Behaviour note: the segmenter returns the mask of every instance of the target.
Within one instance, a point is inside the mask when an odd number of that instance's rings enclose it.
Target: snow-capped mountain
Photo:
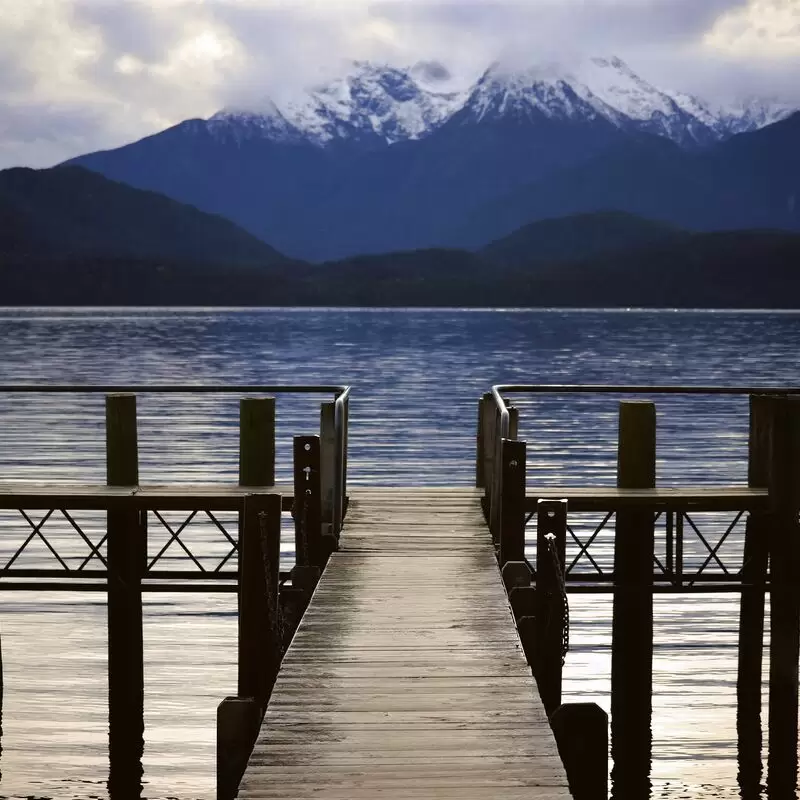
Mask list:
[[[453,92],[437,92],[421,85],[422,81],[412,75],[412,71],[355,61],[352,72],[325,85],[310,88],[302,97],[288,102],[281,109],[271,100],[266,100],[258,111],[224,110],[208,120],[212,128],[223,134],[242,128],[247,136],[260,135],[279,141],[305,140],[322,147],[338,141],[385,144],[420,138],[436,129],[463,105],[463,95]]]
[[[378,146],[425,138],[457,115],[461,124],[486,122],[509,116],[533,121],[543,118],[574,122],[605,120],[624,131],[639,131],[666,137],[684,146],[706,145],[737,133],[755,130],[786,117],[795,109],[781,102],[752,99],[722,109],[701,99],[683,92],[662,90],[640,76],[620,58],[593,57],[574,64],[541,64],[520,70],[497,62],[488,68],[468,90],[442,91],[450,76],[443,64],[427,62],[406,69],[355,61],[347,74],[327,84],[310,88],[301,96],[279,106],[268,98],[256,109],[226,109],[208,120],[209,129],[224,138],[263,137],[277,142],[306,142],[322,148],[343,142]]]

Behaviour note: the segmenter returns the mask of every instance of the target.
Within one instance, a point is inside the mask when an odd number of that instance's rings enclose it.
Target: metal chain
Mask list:
[[[553,562],[553,567],[556,577],[558,585],[558,590],[562,607],[562,637],[561,658],[562,666],[564,665],[569,648],[569,605],[566,588],[566,580],[557,549],[556,544],[556,538],[553,534],[549,534],[545,537],[547,540],[547,548]]]
[[[309,566],[310,560],[308,546],[308,523],[307,519],[308,515],[308,504],[311,493],[311,489],[306,489],[303,494],[303,501],[301,511],[301,517],[300,522],[302,534],[301,536],[302,550],[302,563]]]

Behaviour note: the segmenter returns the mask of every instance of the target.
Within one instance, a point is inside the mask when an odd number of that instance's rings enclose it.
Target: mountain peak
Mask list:
[[[597,55],[567,62],[545,61],[528,64],[495,61],[469,89],[448,90],[457,84],[447,67],[438,61],[421,61],[407,68],[363,60],[352,61],[341,76],[325,84],[313,86],[289,102],[279,105],[267,98],[251,110],[225,109],[207,122],[214,134],[238,140],[260,137],[280,142],[306,142],[315,146],[354,145],[377,147],[427,137],[459,112],[462,122],[483,122],[508,116],[534,123],[545,119],[580,122],[603,120],[623,130],[659,135],[685,146],[705,145],[741,132],[757,129],[788,116],[794,108],[771,100],[747,100],[722,110],[688,93],[662,90],[636,73],[626,61],[615,55]]]

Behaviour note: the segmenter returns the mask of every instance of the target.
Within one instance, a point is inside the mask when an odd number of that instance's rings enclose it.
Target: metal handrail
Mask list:
[[[258,393],[281,394],[335,394],[335,406],[336,465],[334,479],[334,508],[333,531],[337,535],[342,528],[345,485],[345,437],[346,407],[351,391],[350,385],[210,385],[204,384],[190,385],[147,384],[119,385],[67,385],[63,384],[41,385],[13,385],[0,385],[0,394],[51,393],[78,394],[112,394],[116,393],[151,394],[247,394]]]
[[[333,535],[338,535],[342,528],[344,508],[344,496],[346,491],[345,480],[345,467],[346,455],[345,428],[347,405],[351,391],[351,386],[345,386],[337,393],[334,412],[334,423],[336,439],[336,456],[337,460],[334,479]]]
[[[587,385],[555,384],[528,385],[498,384],[492,386],[491,392],[501,414],[500,429],[502,438],[508,438],[510,423],[510,413],[501,393],[534,394],[549,393],[553,394],[564,393],[631,394],[702,395],[720,395],[739,396],[755,394],[800,394],[800,387],[719,387],[697,386],[599,385],[585,384]]]

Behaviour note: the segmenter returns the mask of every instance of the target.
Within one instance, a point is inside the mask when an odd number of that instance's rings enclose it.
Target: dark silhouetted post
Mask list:
[[[654,512],[646,508],[620,510],[617,514],[614,553],[614,569],[615,579],[613,604],[611,725],[613,766],[612,775],[615,798],[648,797],[651,750],[653,604]],[[655,488],[656,433],[656,412],[653,402],[623,401],[620,405],[618,453],[618,487],[630,489]]]
[[[280,531],[280,504],[275,512],[275,501],[269,496],[255,496],[246,498],[244,510],[240,513],[239,568],[239,616],[238,696],[254,698],[261,708],[265,705],[274,679],[275,644],[268,639],[270,616],[260,534],[259,513],[265,511],[279,543]],[[247,397],[240,400],[240,437],[239,484],[243,487],[262,487],[275,485],[275,399],[271,397]]]
[[[320,408],[320,464],[321,520],[329,535],[334,536],[337,532],[333,530],[335,504],[334,497],[336,482],[337,458],[337,442],[335,424],[335,402],[323,402]]]
[[[500,537],[499,562],[501,569],[509,561],[524,561],[525,555],[525,491],[526,469],[526,443],[504,439],[501,444],[502,494],[500,500]]]
[[[771,591],[770,606],[769,736],[768,776],[767,783],[771,797],[792,797],[795,791],[798,759],[798,660],[800,656],[800,531],[798,527],[798,513],[800,509],[800,397],[781,397],[772,400],[774,411],[769,489],[773,514],[769,547]]]
[[[503,477],[502,458],[501,411],[495,407],[495,420],[494,455],[492,463],[492,487],[489,506],[489,526],[495,545],[499,547],[501,524],[502,488]],[[507,439],[516,441],[518,434],[518,412],[516,408],[507,406],[509,413],[509,428]]]
[[[109,785],[110,792],[123,792],[127,797],[139,796],[141,786],[144,721],[144,684],[141,580],[146,564],[146,538],[145,513],[132,508],[108,511],[107,519],[108,605],[109,757],[110,762]],[[107,485],[136,487],[139,483],[136,397],[132,393],[106,396],[106,441]]]
[[[266,706],[279,667],[282,651],[279,616],[278,577],[280,545],[281,501],[280,495],[263,495],[256,494],[245,497],[240,533],[238,697],[253,698],[263,710]]]
[[[320,440],[317,436],[294,438],[294,498],[293,515],[295,523],[296,541],[296,561],[299,566],[309,566],[323,569],[330,553],[330,546],[326,538],[322,539],[321,524]]]
[[[262,716],[261,708],[254,698],[228,697],[217,708],[217,800],[234,800],[257,736]]]
[[[240,400],[240,443],[239,482],[241,486],[250,487],[274,486],[275,480],[275,399],[271,397],[247,397]]]
[[[608,800],[608,716],[596,703],[572,703],[559,706],[552,715],[550,721],[567,774],[570,789],[575,800]]]
[[[761,750],[762,746],[761,708],[762,704],[762,671],[765,588],[768,557],[768,540],[770,525],[769,512],[755,511],[747,517],[741,580],[743,585],[741,592],[738,649],[737,708],[737,724],[739,767],[739,783],[744,796],[759,795],[762,776]],[[750,413],[748,485],[753,488],[767,488],[769,481],[770,457],[770,441],[772,425],[772,398],[761,396],[750,396]]]
[[[562,656],[566,619],[565,555],[567,512],[567,500],[539,500],[537,512],[536,585],[537,591],[534,659],[533,670],[546,711],[550,716],[561,703],[562,667]]]
[[[485,488],[487,479],[489,456],[489,433],[494,415],[494,400],[491,392],[483,395],[478,402],[478,412],[476,446],[476,488]]]

